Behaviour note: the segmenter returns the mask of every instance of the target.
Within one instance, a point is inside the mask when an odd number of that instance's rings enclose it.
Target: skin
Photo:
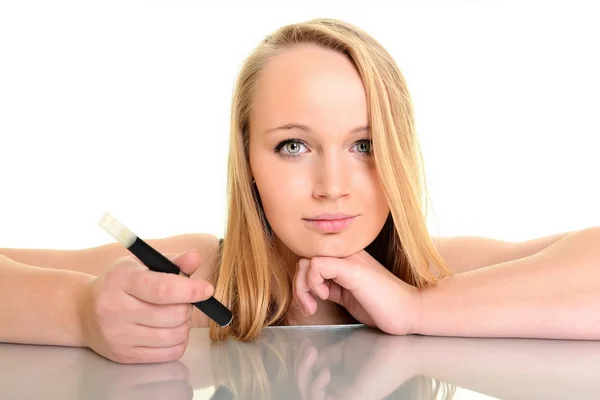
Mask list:
[[[374,166],[368,121],[366,93],[361,78],[352,63],[342,54],[310,44],[297,46],[287,50],[269,61],[258,79],[250,120],[250,167],[260,195],[266,216],[276,237],[279,248],[288,257],[290,270],[295,271],[301,258],[323,256],[343,258],[359,252],[370,244],[381,230],[390,211]],[[325,233],[314,228],[304,220],[322,213],[344,213],[357,216],[348,228],[338,233]],[[336,308],[323,304],[320,308],[322,319]],[[306,129],[296,127],[278,128],[291,124],[302,124]],[[290,138],[296,141],[284,143]],[[283,146],[275,151],[284,141]]]

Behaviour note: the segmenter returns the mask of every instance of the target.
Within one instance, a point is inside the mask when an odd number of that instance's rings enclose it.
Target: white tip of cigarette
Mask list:
[[[98,224],[119,242],[127,248],[133,244],[138,237],[126,227],[109,213],[105,213]]]

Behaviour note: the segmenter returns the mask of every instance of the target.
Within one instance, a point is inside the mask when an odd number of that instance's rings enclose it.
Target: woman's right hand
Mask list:
[[[113,361],[121,363],[152,363],[173,361],[180,358],[184,353],[189,342],[189,331],[191,327],[192,303],[204,300],[212,296],[214,289],[208,282],[200,279],[192,279],[185,276],[151,271],[133,256],[127,256],[116,260],[108,266],[105,272],[90,282],[81,311],[81,319],[83,334],[86,345],[99,354]],[[177,257],[166,255],[186,274],[191,275],[200,265],[200,255],[195,252],[187,252]]]

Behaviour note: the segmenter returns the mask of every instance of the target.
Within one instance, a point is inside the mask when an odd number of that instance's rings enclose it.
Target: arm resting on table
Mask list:
[[[41,268],[20,263],[0,254],[0,342],[61,345],[70,346],[84,346],[82,333],[80,325],[80,310],[88,284],[93,276],[80,272]]]
[[[572,233],[541,251],[526,257],[485,267],[467,272],[442,280],[439,285],[426,288],[421,292],[422,312],[421,323],[417,333],[425,335],[492,337],[529,337],[563,339],[600,339],[600,228],[594,227]]]

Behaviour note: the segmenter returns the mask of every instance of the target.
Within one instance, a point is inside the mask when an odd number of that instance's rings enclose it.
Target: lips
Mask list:
[[[336,233],[341,232],[349,227],[356,217],[356,215],[351,215],[338,213],[334,214],[329,213],[327,214],[322,214],[309,218],[305,219],[312,228],[324,233]]]
[[[310,221],[328,221],[341,220],[354,217],[356,215],[351,215],[340,213],[325,213],[313,217],[307,218],[306,219]]]

